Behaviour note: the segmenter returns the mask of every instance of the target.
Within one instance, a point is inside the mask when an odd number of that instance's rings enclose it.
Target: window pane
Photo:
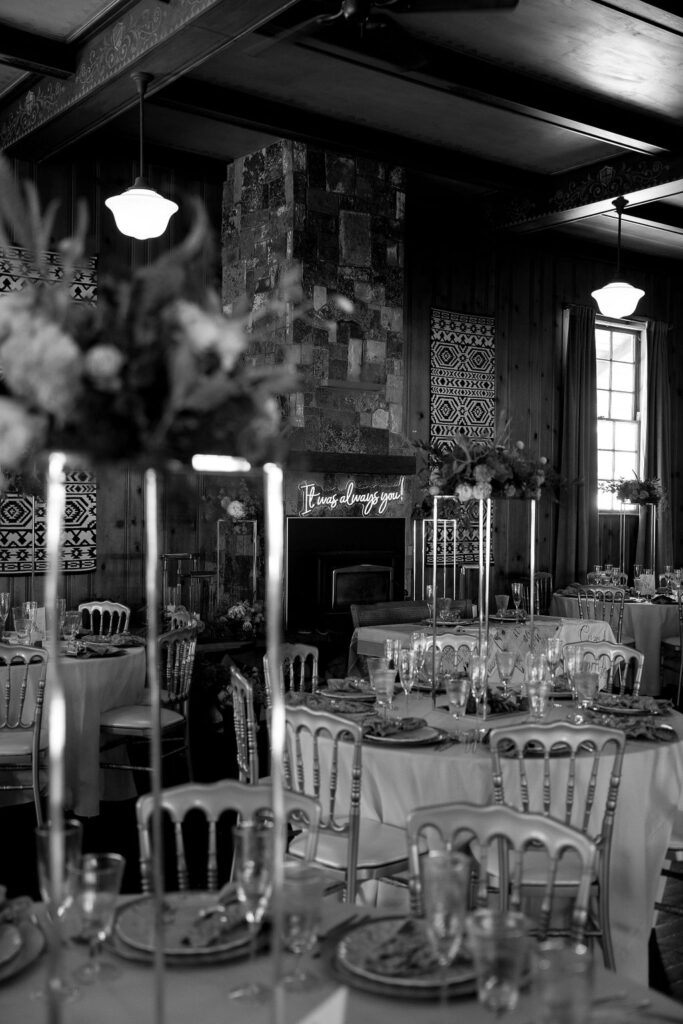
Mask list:
[[[596,357],[599,359],[609,359],[611,354],[611,332],[603,329],[596,329],[595,335],[596,345]]]
[[[626,363],[612,363],[612,388],[622,391],[635,391],[635,365]]]
[[[609,391],[603,390],[598,390],[597,395],[597,416],[605,418],[609,417],[610,409],[610,395]]]
[[[597,470],[598,478],[603,479],[613,479],[615,475],[613,468],[613,456],[611,451],[598,451],[598,457]]]
[[[614,428],[611,420],[598,420],[598,448],[602,449],[606,448],[610,449],[614,447]]]
[[[612,398],[611,413],[613,419],[620,420],[632,419],[634,415],[634,397],[632,393],[627,393],[616,391],[612,391]]]
[[[602,360],[598,359],[596,364],[597,378],[597,388],[610,388],[610,369],[611,365],[609,361]]]
[[[635,454],[639,451],[639,424],[636,422],[625,422],[621,421],[616,425],[615,434],[615,446],[622,451],[628,451]],[[598,429],[601,427],[599,423]]]
[[[614,470],[616,478],[632,478],[635,472],[638,468],[633,454],[625,452],[614,452]]]
[[[613,348],[611,357],[615,360],[625,361],[633,363],[635,359],[635,337],[631,334],[626,334],[618,332],[614,332],[612,339]]]

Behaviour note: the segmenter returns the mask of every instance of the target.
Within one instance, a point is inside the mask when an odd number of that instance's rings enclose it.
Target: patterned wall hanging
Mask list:
[[[0,293],[20,291],[27,283],[37,281],[41,275],[35,265],[33,254],[19,247],[0,247]],[[72,299],[92,303],[96,301],[97,289],[97,257],[91,257],[84,261],[83,265],[74,268],[73,278],[70,290]],[[63,275],[63,258],[61,253],[49,251],[43,254],[43,272],[47,272],[47,280],[60,281]]]
[[[46,572],[45,536],[46,526],[46,502],[43,498],[9,491],[2,499],[0,510],[0,576]],[[61,571],[65,573],[93,572],[96,568],[96,480],[90,473],[67,474],[65,517]]]
[[[472,442],[491,441],[495,435],[495,321],[493,317],[475,316],[432,308],[430,326],[430,443],[447,449],[449,440],[462,430]],[[454,557],[463,564],[476,564],[479,557],[478,503],[472,502],[460,506],[455,551],[451,540],[443,550],[437,536],[437,556],[440,563],[451,564]],[[434,553],[428,550],[427,559],[430,564]]]

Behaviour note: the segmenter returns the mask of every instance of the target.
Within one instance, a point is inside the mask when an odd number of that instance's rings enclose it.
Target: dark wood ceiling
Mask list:
[[[617,223],[611,200],[622,194],[630,201],[623,221],[623,246],[659,257],[683,259],[683,3],[636,0],[435,0],[95,0],[21,0],[0,0],[0,145],[8,154],[44,162],[93,137],[134,141],[138,131],[137,96],[131,72],[143,70],[154,75],[145,104],[145,143],[227,162],[281,136],[299,138],[400,163],[411,169],[450,180],[458,192],[479,201],[494,225],[511,232],[555,231],[580,241],[615,244]]]

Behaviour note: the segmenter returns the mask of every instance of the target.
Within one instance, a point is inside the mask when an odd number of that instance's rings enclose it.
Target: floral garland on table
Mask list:
[[[83,253],[87,218],[80,207],[75,234],[58,244],[63,256],[63,277],[51,282],[41,254],[49,249],[56,208],[52,202],[43,213],[32,183],[17,187],[9,163],[0,157],[0,245],[19,244],[34,255],[39,282],[0,297],[0,462],[4,471],[0,488],[7,487],[13,474],[29,473],[38,453],[53,450],[82,453],[88,462],[145,459],[149,465],[172,459],[187,461],[195,452],[218,452],[241,456],[256,464],[281,456],[283,433],[277,396],[295,389],[296,375],[289,366],[256,367],[245,360],[251,333],[258,332],[260,320],[292,310],[300,312],[301,290],[293,275],[283,275],[278,295],[249,317],[245,308],[225,316],[218,296],[205,282],[214,259],[207,215],[199,200],[192,202],[194,221],[185,240],[168,254],[120,279],[100,279],[97,304],[72,303],[69,290],[72,274]]]
[[[545,489],[556,489],[560,478],[550,466],[546,457],[530,455],[521,439],[510,444],[510,423],[502,416],[493,442],[471,442],[463,432],[458,432],[446,448],[417,441],[415,445],[426,453],[427,463],[424,486],[427,496],[420,507],[423,511],[431,505],[434,495],[452,496],[459,502],[492,498],[514,498],[539,499]]]
[[[216,639],[220,639],[240,637],[246,639],[253,639],[265,622],[263,601],[258,600],[253,603],[245,600],[235,603],[231,603],[231,599],[223,597],[217,603],[209,618],[207,632]]]
[[[634,475],[634,479],[621,479],[601,482],[601,490],[615,494],[619,502],[637,505],[658,504],[665,498],[664,490],[660,478],[650,478],[643,480]]]

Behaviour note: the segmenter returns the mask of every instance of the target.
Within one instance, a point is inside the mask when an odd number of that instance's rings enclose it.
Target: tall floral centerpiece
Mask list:
[[[282,566],[282,472],[276,461],[284,452],[278,396],[294,389],[295,376],[288,366],[255,367],[247,359],[250,335],[260,330],[260,319],[288,312],[290,323],[301,294],[295,277],[285,280],[276,299],[260,306],[258,315],[249,315],[246,307],[224,316],[218,295],[209,285],[214,254],[205,210],[198,201],[191,203],[193,222],[186,238],[171,252],[121,278],[101,278],[96,305],[72,304],[69,293],[72,271],[85,249],[86,213],[80,205],[74,235],[58,243],[63,259],[63,279],[50,282],[42,255],[51,247],[55,213],[54,203],[43,211],[33,185],[17,186],[10,165],[0,157],[0,246],[19,245],[33,255],[37,283],[0,297],[0,466],[5,484],[15,475],[31,476],[48,465],[48,497],[46,603],[56,624],[59,546],[64,506],[64,468],[76,453],[79,464],[134,461],[145,465],[146,591],[148,609],[158,608],[157,472],[169,463],[189,463],[196,452],[240,456],[244,465],[264,466],[266,519],[272,528],[269,540],[267,593],[269,658],[278,659]],[[151,748],[155,866],[155,1022],[163,1022],[163,915],[161,855],[163,839],[160,805],[160,694],[156,653],[157,617],[149,613],[147,652],[152,712],[156,721]],[[64,784],[65,698],[60,676],[57,633],[50,631],[51,695],[49,722],[49,818],[51,823],[50,874],[59,879],[64,859]],[[276,693],[273,710],[273,804],[277,823],[276,850],[284,861],[285,837],[281,768],[284,737],[284,713]],[[49,1020],[59,1024],[62,1009],[54,986],[49,986]],[[60,970],[61,942],[56,932],[49,957],[52,978]],[[280,940],[275,938],[273,960],[277,972]]]
[[[432,511],[435,519],[434,534],[436,530],[437,506],[444,502],[466,502],[475,500],[479,502],[479,608],[480,642],[488,632],[491,526],[491,499],[522,499],[530,501],[530,629],[532,640],[534,636],[536,503],[545,489],[557,487],[559,480],[546,457],[531,454],[521,440],[511,442],[509,418],[503,413],[499,420],[495,436],[492,441],[472,441],[460,431],[446,444],[416,444],[425,454],[426,464],[423,476],[424,497],[421,506],[424,512]]]
[[[621,478],[601,482],[601,490],[614,494],[621,504],[620,517],[620,552],[622,569],[626,571],[627,554],[626,550],[625,505],[633,505],[641,507],[649,507],[649,555],[648,559],[656,578],[656,536],[657,508],[665,499],[665,492],[661,479],[657,478],[640,479],[634,472],[633,478]]]

